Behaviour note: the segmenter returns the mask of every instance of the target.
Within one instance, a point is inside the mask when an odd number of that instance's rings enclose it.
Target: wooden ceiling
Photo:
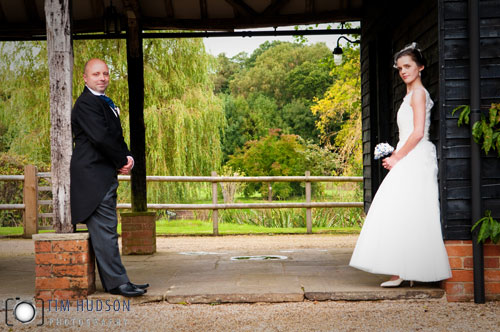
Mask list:
[[[113,5],[121,23],[121,30],[125,31],[127,18],[134,17],[138,18],[142,26],[143,31],[162,30],[230,31],[237,29],[248,29],[262,27],[276,27],[303,24],[326,23],[361,20],[363,0],[70,0],[73,29],[73,34],[86,33],[104,33],[105,22],[104,17],[108,8]],[[35,39],[45,36],[45,23],[44,0],[0,0],[0,40],[18,40]]]

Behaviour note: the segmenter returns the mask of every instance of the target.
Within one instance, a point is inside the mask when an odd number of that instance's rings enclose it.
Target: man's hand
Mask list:
[[[125,165],[118,171],[120,175],[125,175],[129,174],[134,165],[134,160],[131,156],[127,156],[128,161],[126,165]]]

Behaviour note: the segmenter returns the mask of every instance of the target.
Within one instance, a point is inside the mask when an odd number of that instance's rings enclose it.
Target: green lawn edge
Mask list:
[[[200,235],[213,235],[213,225],[211,221],[193,220],[158,220],[156,223],[156,232],[157,236]],[[270,234],[307,234],[306,228],[272,228],[245,224],[223,223],[219,223],[218,227],[220,235],[247,235]],[[313,227],[311,231],[315,234],[359,234],[361,228],[355,227]],[[23,227],[0,227],[0,236],[22,236],[23,232]],[[121,234],[121,223],[118,226],[118,233]],[[53,232],[53,230],[43,230],[39,233],[49,232]]]

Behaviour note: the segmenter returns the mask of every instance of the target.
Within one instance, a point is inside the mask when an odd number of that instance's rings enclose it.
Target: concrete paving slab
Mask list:
[[[132,281],[138,283],[150,283],[150,287],[144,296],[131,299],[131,303],[142,303],[162,301],[173,303],[224,303],[285,302],[296,301],[413,299],[442,298],[445,292],[435,284],[418,284],[413,288],[405,287],[390,289],[379,288],[380,283],[387,280],[387,276],[376,275],[357,270],[348,266],[352,248],[338,248],[334,246],[318,248],[290,247],[269,249],[253,246],[248,247],[221,245],[217,244],[205,252],[199,248],[192,251],[176,250],[166,245],[158,245],[159,251],[153,255],[135,256],[123,256],[122,259]],[[0,308],[4,305],[5,299],[11,297],[33,298],[34,294],[34,249],[32,240],[16,239],[0,239]],[[232,256],[278,255],[287,256],[285,260],[231,260]],[[121,297],[104,293],[97,275],[97,292],[89,297],[90,299],[113,300]],[[159,238],[158,241],[169,243],[169,238]],[[254,237],[258,241],[263,242],[261,237]],[[220,238],[219,242],[224,242],[227,238]],[[187,238],[190,243],[197,239]],[[183,239],[174,239],[177,243]],[[271,241],[278,237],[270,237]]]

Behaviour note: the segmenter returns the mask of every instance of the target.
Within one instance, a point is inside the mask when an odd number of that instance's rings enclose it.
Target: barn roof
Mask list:
[[[113,17],[118,18],[120,30],[125,31],[127,18],[136,17],[142,23],[142,31],[167,30],[230,31],[237,29],[246,29],[262,27],[276,27],[303,24],[336,22],[361,20],[363,0],[175,0],[72,0],[70,3],[73,34],[105,33],[106,18]],[[0,0],[0,40],[11,40],[38,39],[45,36],[46,32],[45,21],[44,0],[23,0],[19,1],[5,0]],[[115,11],[115,16],[111,15],[111,5]]]

